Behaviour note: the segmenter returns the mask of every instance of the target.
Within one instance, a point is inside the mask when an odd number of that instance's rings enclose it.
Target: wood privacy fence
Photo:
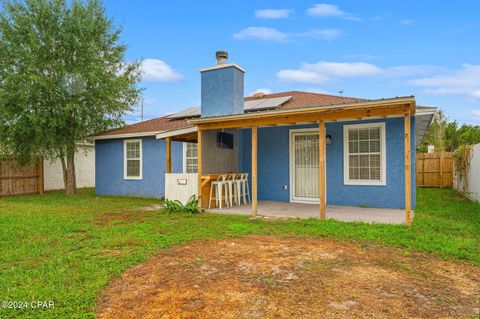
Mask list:
[[[0,162],[0,197],[43,193],[44,178],[43,173],[43,160],[38,161],[36,164],[31,164],[24,166],[19,166],[15,161],[8,159],[2,159]]]
[[[453,154],[449,152],[437,152],[435,153],[417,153],[416,158],[416,184],[420,187],[453,187]]]

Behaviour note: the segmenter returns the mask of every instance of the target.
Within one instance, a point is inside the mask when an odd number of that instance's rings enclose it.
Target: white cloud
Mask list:
[[[266,19],[279,19],[288,18],[292,11],[288,9],[263,9],[259,10],[255,10],[255,18]]]
[[[234,34],[234,38],[241,40],[257,39],[262,40],[278,42],[285,42],[288,37],[286,33],[281,32],[276,29],[267,27],[248,27]]]
[[[385,77],[401,77],[422,76],[426,76],[446,71],[446,69],[442,67],[427,65],[406,65],[400,66],[392,67],[385,69]]]
[[[408,19],[402,19],[398,21],[400,22],[400,24],[407,26],[409,26],[415,23],[413,22],[415,21]]]
[[[312,29],[305,32],[297,33],[292,34],[292,36],[297,37],[305,37],[322,39],[327,40],[333,40],[341,36],[342,32],[340,30],[336,29]]]
[[[441,74],[438,74],[433,76],[410,80],[408,83],[415,86],[424,87],[426,93],[433,94],[444,94],[463,95],[480,101],[480,65],[463,64],[461,69],[454,71],[446,71]]]
[[[374,64],[363,62],[341,62],[321,61],[314,64],[304,63],[297,69],[290,69],[282,70],[277,73],[278,78],[289,81],[308,83],[322,83],[334,80],[352,77],[371,76],[379,76],[383,78],[390,79],[396,78],[401,79],[410,79],[416,76],[428,76],[448,70],[441,67],[426,65],[408,65],[385,68],[380,67]]]
[[[342,10],[336,5],[335,5],[323,3],[319,4],[316,4],[312,7],[306,10],[306,13],[311,16],[320,17],[336,17],[348,20],[359,21],[361,20],[357,17],[353,16],[353,15]]]
[[[380,74],[384,71],[375,65],[369,63],[361,62],[348,63],[342,62],[333,62],[321,61],[314,64],[302,63],[300,69],[288,69],[282,70],[277,73],[277,77],[282,80],[286,81],[317,84],[326,82],[341,78],[345,78],[367,76]]]
[[[274,28],[266,27],[248,27],[232,35],[235,39],[242,40],[254,40],[252,39],[260,40],[276,42],[286,42],[293,39],[306,38],[321,39],[330,41],[335,39],[341,36],[342,34],[341,30],[335,29],[312,29],[302,32],[283,32],[278,30]]]
[[[183,79],[183,75],[174,70],[173,68],[162,60],[156,59],[150,59],[152,58],[143,60],[141,66],[143,74],[142,75],[142,80],[146,81],[159,82],[175,82]]]
[[[261,88],[257,89],[257,90],[250,93],[249,96],[253,96],[254,94],[261,93],[268,94],[272,94],[272,90],[268,88]]]

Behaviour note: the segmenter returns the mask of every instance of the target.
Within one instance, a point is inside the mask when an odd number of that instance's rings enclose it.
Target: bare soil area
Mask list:
[[[100,298],[97,314],[100,318],[342,318],[477,318],[480,306],[480,268],[458,262],[440,260],[427,254],[409,253],[392,247],[339,242],[334,240],[298,238],[280,238],[268,236],[252,236],[243,238],[197,241],[184,246],[165,250],[149,260],[125,272],[106,289]]]

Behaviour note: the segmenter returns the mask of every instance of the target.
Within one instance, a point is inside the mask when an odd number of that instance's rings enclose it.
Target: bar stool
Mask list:
[[[248,173],[244,173],[241,180],[241,187],[244,204],[247,204],[247,202],[246,198],[248,197],[248,202],[250,202],[250,198],[249,187],[248,178],[249,174]]]
[[[216,206],[222,209],[223,196],[223,192],[225,189],[225,200],[227,204],[228,196],[228,187],[225,181],[227,177],[227,175],[219,175],[216,181],[211,182],[210,192],[209,197],[209,209],[211,209],[211,205],[212,199],[216,201]],[[212,196],[213,191],[214,192],[214,196],[212,198]]]
[[[237,204],[237,205],[241,205],[242,188],[243,178],[244,173],[238,173],[234,181],[235,200]]]
[[[227,197],[228,199],[227,206],[229,203],[229,207],[233,207],[233,202],[238,203],[236,199],[235,198],[235,191],[234,184],[235,186],[235,181],[237,174],[233,174],[233,173],[229,175],[225,181],[228,191]]]

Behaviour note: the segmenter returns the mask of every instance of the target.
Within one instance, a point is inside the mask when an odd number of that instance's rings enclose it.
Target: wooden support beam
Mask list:
[[[171,139],[172,138],[168,137],[165,139],[166,145],[166,173],[171,173]]]
[[[198,180],[198,195],[197,193],[199,205],[200,210],[202,210],[202,203],[203,199],[201,195],[202,195],[202,176],[203,172],[202,165],[202,148],[203,146],[202,141],[203,143],[202,136],[202,132],[200,129],[197,133],[197,148],[198,164],[197,168]]]
[[[320,119],[319,126],[319,187],[320,209],[320,219],[325,221],[326,217],[326,200],[325,202],[326,196],[326,163],[325,165],[326,159],[326,138],[325,121]]]
[[[252,150],[252,158],[251,156],[252,161],[251,165],[252,181],[252,209],[251,216],[252,218],[256,218],[257,212],[257,181],[258,183],[257,176],[257,161],[258,149],[257,145],[258,141],[258,129],[255,125],[251,130]]]
[[[386,108],[370,109],[361,109],[337,110],[328,112],[322,111],[318,111],[315,113],[304,113],[281,114],[265,116],[251,117],[246,118],[219,120],[212,122],[199,123],[197,124],[199,130],[213,129],[232,128],[246,127],[288,124],[293,124],[305,122],[318,122],[319,118],[325,121],[332,121],[346,119],[364,119],[387,116],[397,116],[401,117],[404,113],[409,111],[409,105],[400,105]]]
[[[405,224],[410,227],[411,223],[411,125],[410,110],[404,114],[404,149],[405,171]]]

